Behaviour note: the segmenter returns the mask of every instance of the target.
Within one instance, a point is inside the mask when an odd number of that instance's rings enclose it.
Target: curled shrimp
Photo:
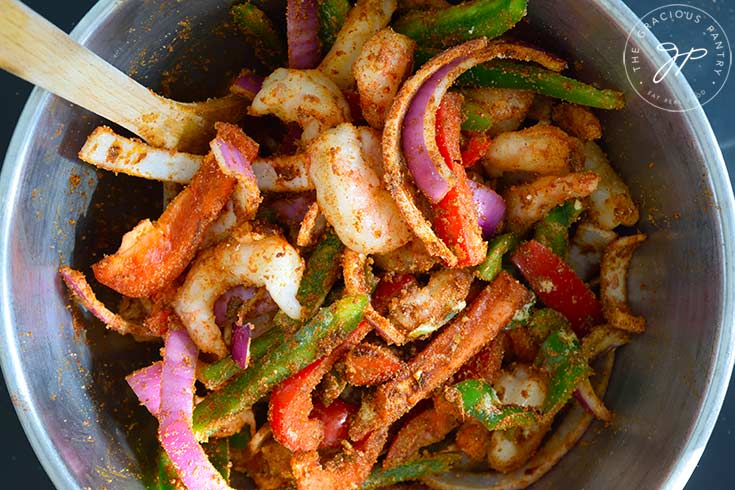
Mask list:
[[[310,146],[311,160],[310,176],[316,190],[319,207],[343,243],[356,252],[368,254],[389,252],[407,244],[411,237],[408,227],[391,196],[383,186],[381,177],[383,173],[379,134],[370,128],[357,128],[349,124],[341,124],[319,136]]]
[[[234,230],[231,236],[200,255],[188,273],[172,304],[199,349],[222,357],[227,354],[227,348],[214,318],[213,305],[219,296],[232,287],[239,285],[265,286],[275,303],[291,318],[299,318],[302,310],[296,295],[304,269],[304,263],[298,252],[280,235],[250,232],[251,226],[247,223]]]
[[[302,70],[279,68],[265,79],[262,86],[249,108],[249,114],[257,116],[274,115],[284,121],[298,123],[303,129],[302,142],[307,143],[326,130],[351,119],[350,108],[339,88],[327,76],[316,70]]]
[[[569,199],[586,197],[596,190],[600,178],[592,172],[577,172],[560,177],[550,176],[545,176],[526,184],[510,187],[504,194],[507,213],[507,224],[510,231],[518,233],[526,231],[532,224],[540,219],[551,209]]]
[[[584,153],[585,157],[584,164],[585,169],[593,172],[600,177],[599,184],[595,192],[590,196],[588,212],[591,220],[601,228],[611,230],[620,225],[632,226],[639,220],[639,211],[632,198],[629,188],[611,166],[605,154],[599,146],[591,141],[584,144]]]
[[[532,172],[543,175],[563,175],[568,173],[577,159],[581,160],[576,141],[559,128],[550,125],[540,124],[523,130],[502,133],[493,139],[489,148],[482,161],[487,171],[492,175],[504,172],[516,171]]]
[[[343,26],[340,30],[330,50],[319,66],[319,70],[329,77],[342,89],[349,89],[354,86],[353,66],[363,46],[369,38],[383,28],[388,25],[397,5],[396,0],[358,0],[355,5],[349,12]]]
[[[380,129],[384,126],[385,119],[395,96],[404,80],[410,74],[413,64],[413,56],[416,44],[413,40],[386,27],[374,35],[365,43],[356,60],[353,69],[353,74],[356,81],[362,112],[365,119],[373,128]]]
[[[478,106],[484,117],[492,121],[492,125],[488,131],[489,135],[494,136],[504,132],[517,130],[525,119],[532,105],[535,96],[531,91],[505,88],[493,88],[484,87],[461,90],[465,98],[465,104]]]

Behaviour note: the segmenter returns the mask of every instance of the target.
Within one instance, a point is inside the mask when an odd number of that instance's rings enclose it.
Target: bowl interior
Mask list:
[[[634,21],[631,12],[617,2],[547,0],[531,2],[529,20],[555,50],[578,63],[581,79],[624,90],[629,102],[623,111],[603,114],[605,150],[631,188],[642,212],[641,230],[650,236],[634,257],[629,284],[632,308],[647,317],[649,330],[620,352],[605,401],[616,413],[615,423],[607,429],[594,425],[579,446],[533,488],[609,488],[682,487],[704,447],[722,401],[732,363],[732,302],[725,293],[733,290],[725,257],[733,252],[723,236],[731,236],[732,194],[717,145],[702,112],[667,113],[649,106],[630,89],[621,63],[626,36]],[[155,425],[124,382],[124,375],[148,363],[156,354],[157,346],[144,347],[105,331],[101,325],[69,305],[68,297],[55,271],[64,263],[88,273],[90,264],[118,247],[120,235],[143,217],[154,218],[160,210],[161,186],[95,170],[75,158],[87,135],[104,120],[38,89],[32,96],[13,139],[0,184],[4,215],[0,237],[0,288],[4,331],[3,372],[28,436],[58,488],[142,488],[141,478],[151,467],[150,448],[154,447]],[[102,0],[75,30],[78,40],[149,87],[181,100],[196,100],[224,93],[227,77],[249,63],[253,53],[236,35],[228,17],[229,3],[209,0],[182,2],[174,0],[117,2]],[[684,98],[690,95],[686,87],[669,82],[665,89]],[[465,487],[483,488],[483,475],[464,477]],[[101,298],[115,305],[116,297],[98,286]],[[649,38],[639,41],[647,56],[654,56]],[[266,9],[276,13],[284,6],[281,2],[269,2]]]

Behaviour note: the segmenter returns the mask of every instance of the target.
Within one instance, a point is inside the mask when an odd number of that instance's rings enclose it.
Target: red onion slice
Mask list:
[[[438,149],[436,142],[436,112],[444,94],[451,84],[447,82],[447,75],[467,57],[461,57],[447,64],[439,69],[421,86],[413,97],[403,120],[401,141],[402,149],[409,170],[418,188],[434,203],[441,201],[456,182],[456,178],[448,167]]]
[[[239,320],[233,328],[232,335],[232,347],[231,352],[233,360],[239,365],[241,369],[246,369],[249,363],[251,338],[253,326],[250,322],[243,325]]]
[[[161,385],[161,403],[159,417],[159,440],[172,462],[180,479],[189,489],[230,489],[228,485],[211,463],[195,437],[192,428],[192,419],[195,373],[198,351],[185,329],[170,330],[166,336]]]
[[[62,266],[59,270],[60,275],[78,303],[87,310],[95,317],[105,324],[107,328],[116,332],[122,335],[129,334],[133,335],[139,340],[152,340],[157,338],[147,329],[141,325],[134,323],[111,311],[97,298],[83,273],[66,266]]]
[[[311,69],[319,65],[321,49],[318,33],[319,23],[316,0],[288,0],[286,13],[289,67],[297,69]]]
[[[474,201],[476,205],[478,212],[479,223],[482,230],[482,236],[486,240],[492,236],[495,230],[505,214],[505,203],[501,196],[489,187],[471,180],[467,181],[473,193]]]
[[[226,319],[227,310],[230,300],[237,298],[244,302],[248,301],[254,297],[256,293],[256,289],[252,287],[237,286],[230,289],[224,293],[215,301],[213,309],[214,309],[215,321],[218,326],[222,326]]]
[[[128,375],[125,379],[138,398],[142,405],[146,407],[153,416],[158,417],[160,409],[161,385],[161,380],[163,365],[162,361],[158,361],[149,366],[140,369]]]
[[[288,225],[295,226],[299,225],[303,220],[306,214],[315,201],[315,196],[312,193],[304,195],[304,194],[296,196],[277,200],[270,203],[270,208],[274,211],[279,222],[282,222]]]
[[[230,87],[230,92],[252,100],[261,89],[264,78],[250,70],[243,69]]]
[[[574,394],[575,397],[582,407],[597,418],[607,423],[612,420],[612,414],[604,404],[593,388],[588,378],[580,382]]]
[[[228,175],[237,176],[241,176],[245,178],[255,180],[255,176],[251,167],[251,163],[240,150],[231,143],[220,137],[218,137],[211,141],[210,146],[217,161],[220,166]]]

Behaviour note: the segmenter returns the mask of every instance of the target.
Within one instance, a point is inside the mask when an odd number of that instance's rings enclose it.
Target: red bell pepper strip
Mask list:
[[[380,346],[368,343],[362,343],[348,353],[345,358],[345,376],[350,384],[356,386],[373,386],[388,381],[404,367],[404,362],[388,349]]]
[[[488,244],[483,240],[476,207],[463,164],[459,145],[462,116],[461,109],[461,96],[449,92],[443,99],[436,116],[436,139],[437,145],[448,167],[457,178],[456,184],[441,201],[433,205],[435,215],[433,224],[436,234],[452,249],[459,259],[457,267],[473,266],[483,262]]]
[[[272,391],[269,402],[269,413],[268,417],[274,438],[280,443],[292,451],[312,451],[332,441],[327,441],[324,421],[317,417],[311,417],[313,407],[312,392],[332,366],[344,353],[362,340],[373,327],[364,319],[350,337],[328,355],[316,360],[295,374],[285,380]]]
[[[512,260],[528,282],[533,290],[545,305],[558,311],[568,319],[573,330],[579,337],[584,336],[592,326],[604,323],[604,319],[600,302],[587,286],[561,258],[546,247],[533,239],[519,246],[512,256]]]
[[[471,167],[479,161],[488,151],[491,145],[491,140],[487,137],[483,135],[472,135],[470,138],[465,148],[461,153],[462,157],[462,162],[465,167]]]
[[[392,274],[383,276],[378,283],[371,297],[371,304],[376,311],[382,315],[386,314],[390,305],[390,301],[397,296],[409,285],[417,282],[415,278],[412,274],[402,273],[404,274]]]
[[[329,448],[334,448],[340,446],[341,441],[348,438],[348,424],[349,418],[357,412],[358,407],[354,404],[348,403],[339,399],[335,399],[328,407],[318,402],[314,404],[312,415],[315,419],[319,420],[323,423],[324,438],[319,446],[320,449]]]

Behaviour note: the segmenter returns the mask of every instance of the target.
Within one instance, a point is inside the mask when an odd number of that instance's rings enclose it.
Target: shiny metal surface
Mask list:
[[[640,227],[651,236],[635,257],[630,287],[634,309],[647,315],[649,331],[620,352],[606,401],[618,414],[612,429],[593,427],[585,436],[584,447],[577,448],[534,488],[682,488],[701,454],[724,396],[733,362],[734,279],[732,234],[734,220],[732,192],[716,141],[701,110],[677,115],[652,109],[629,89],[622,64],[623,45],[635,18],[620,2],[546,0],[530,4],[532,25],[546,32],[560,52],[582,62],[580,77],[628,91],[628,108],[606,116],[605,146],[639,201],[644,219]],[[147,362],[132,344],[105,333],[98,324],[85,331],[74,328],[64,291],[55,273],[60,262],[85,269],[93,260],[91,250],[114,251],[124,227],[156,211],[142,202],[158,200],[157,188],[94,172],[74,157],[88,132],[101,121],[97,117],[36,89],[21,117],[0,177],[0,301],[3,335],[2,368],[29,440],[58,488],[143,488],[138,477],[150,462],[144,455],[153,442],[140,426],[129,428],[136,417],[145,425],[146,419],[122,381],[122,375]],[[192,99],[214,94],[223,78],[206,76],[237,68],[247,60],[247,50],[216,28],[227,16],[228,1],[101,1],[73,31],[77,39],[146,85],[160,89],[164,69],[175,67],[178,57],[191,60],[181,67],[188,74],[173,84],[173,95]],[[687,87],[670,78],[666,89],[682,96],[692,96]],[[649,60],[656,56],[649,38],[641,46]],[[482,488],[481,476],[464,481]]]

